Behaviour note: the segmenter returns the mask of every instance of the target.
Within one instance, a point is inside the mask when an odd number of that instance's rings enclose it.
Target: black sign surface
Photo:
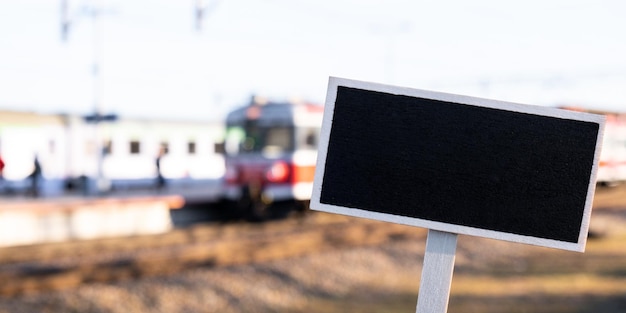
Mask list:
[[[574,250],[584,250],[597,164],[597,148],[603,124],[602,116],[409,89],[332,78],[329,87],[325,116],[311,208],[343,214],[373,218],[442,230]]]

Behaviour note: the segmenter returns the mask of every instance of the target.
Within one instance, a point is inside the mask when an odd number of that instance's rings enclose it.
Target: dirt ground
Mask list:
[[[49,292],[5,298],[0,298],[0,313],[9,312],[415,312],[425,241],[422,237],[400,237],[375,245],[330,250],[283,259],[241,265],[197,267],[175,274],[128,280],[112,283],[88,283],[69,290]],[[585,253],[571,252],[466,236],[459,236],[453,281],[448,312],[626,312],[626,186],[603,188],[597,190],[591,222],[592,234]],[[416,227],[415,232],[425,232]],[[9,280],[0,284],[11,284]]]

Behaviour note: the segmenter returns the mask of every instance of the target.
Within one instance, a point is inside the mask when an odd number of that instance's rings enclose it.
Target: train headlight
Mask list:
[[[279,161],[274,163],[267,171],[265,175],[267,181],[275,183],[286,182],[290,179],[291,170],[289,164],[283,161]]]

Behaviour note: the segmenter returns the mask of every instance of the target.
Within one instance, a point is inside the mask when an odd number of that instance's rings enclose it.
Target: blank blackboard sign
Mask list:
[[[423,227],[441,231],[479,236],[584,252],[589,223],[604,120],[604,116],[544,107],[532,106],[330,77],[323,123],[311,207],[317,210]]]

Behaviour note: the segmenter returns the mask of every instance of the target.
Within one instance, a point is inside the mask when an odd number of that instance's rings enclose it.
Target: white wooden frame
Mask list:
[[[415,226],[451,233],[470,235],[567,250],[583,252],[585,248],[590,219],[600,152],[604,128],[605,116],[571,111],[548,107],[534,106],[437,92],[338,78],[330,76],[320,138],[313,190],[311,201],[311,208],[315,210]],[[597,123],[600,125],[597,140],[593,166],[589,182],[588,190],[578,239],[576,243],[534,237],[459,225],[450,224],[422,219],[375,212],[354,208],[348,208],[320,203],[321,187],[324,174],[330,134],[338,86],[343,86],[386,93],[431,99],[474,106],[559,118]]]

